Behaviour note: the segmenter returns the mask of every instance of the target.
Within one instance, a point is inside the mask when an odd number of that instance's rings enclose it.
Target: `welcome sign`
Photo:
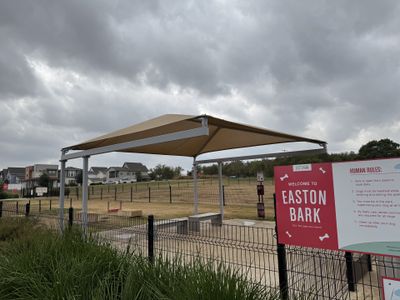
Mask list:
[[[354,251],[395,256],[400,256],[400,159],[377,160],[335,163],[322,163],[275,167],[275,184],[278,234],[279,243],[324,249]]]

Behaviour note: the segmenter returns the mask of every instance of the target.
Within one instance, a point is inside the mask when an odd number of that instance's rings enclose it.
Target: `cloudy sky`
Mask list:
[[[400,2],[396,0],[320,1],[276,0],[242,1],[228,0],[200,1],[66,0],[5,0],[0,2],[0,152],[0,167],[29,165],[35,163],[57,163],[61,148],[165,113],[201,114],[205,113],[231,120],[295,134],[326,140],[331,152],[357,151],[362,144],[372,139],[390,138],[400,143]],[[158,156],[110,154],[93,158],[91,165],[120,165],[125,161],[141,161],[152,167],[158,163],[189,167],[191,159]],[[81,165],[79,160],[71,165]]]

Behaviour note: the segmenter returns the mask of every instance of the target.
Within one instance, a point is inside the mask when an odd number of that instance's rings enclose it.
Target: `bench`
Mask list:
[[[131,210],[133,211],[118,210],[117,212],[117,216],[127,217],[131,218],[138,217],[142,217],[143,215],[142,210]]]
[[[200,232],[200,221],[209,220],[211,220],[211,224],[214,226],[222,226],[222,217],[221,213],[204,213],[202,214],[198,214],[190,216],[189,217],[189,230],[191,231]]]
[[[88,212],[87,215],[87,219],[88,223],[97,223],[99,220],[99,214],[95,213]],[[79,221],[83,222],[83,212],[81,211],[79,211],[77,217]]]
[[[188,232],[188,219],[186,218],[176,218],[174,219],[158,221],[154,222],[154,230],[156,233],[158,229],[174,227],[176,227],[177,233],[182,234],[187,234]]]

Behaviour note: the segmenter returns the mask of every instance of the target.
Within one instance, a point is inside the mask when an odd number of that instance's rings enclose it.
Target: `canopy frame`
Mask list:
[[[194,203],[194,214],[198,214],[198,206],[199,202],[198,195],[198,188],[197,167],[199,164],[218,163],[219,191],[219,204],[222,221],[224,214],[222,178],[222,170],[223,162],[239,160],[246,160],[275,157],[281,157],[297,155],[311,155],[323,153],[327,152],[326,142],[304,138],[304,141],[318,144],[323,148],[310,150],[287,152],[263,154],[200,160],[196,160],[197,157],[206,146],[207,144],[220,129],[210,135],[207,115],[203,115],[198,117],[201,121],[201,126],[195,128],[168,133],[120,143],[115,143],[110,145],[97,147],[72,153],[68,153],[73,147],[68,147],[61,149],[60,191],[59,199],[60,209],[59,213],[60,221],[60,227],[63,232],[64,228],[65,172],[67,160],[83,158],[82,191],[82,215],[81,213],[83,232],[87,234],[88,212],[88,168],[90,156],[125,150],[126,149],[154,145],[205,136],[210,136],[200,150],[193,156],[193,167],[192,171],[193,181]]]

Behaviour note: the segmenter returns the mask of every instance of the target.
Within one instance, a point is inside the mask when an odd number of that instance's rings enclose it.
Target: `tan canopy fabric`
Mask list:
[[[323,141],[277,132],[265,129],[232,122],[206,115],[194,116],[188,115],[168,114],[133,125],[67,148],[73,150],[85,150],[127,142],[158,136],[201,127],[202,118],[206,117],[208,121],[209,135],[190,138],[150,145],[120,150],[120,152],[128,152],[186,156],[195,157],[201,154],[211,152],[230,149],[272,144],[291,142],[307,142],[319,144],[326,144]]]

